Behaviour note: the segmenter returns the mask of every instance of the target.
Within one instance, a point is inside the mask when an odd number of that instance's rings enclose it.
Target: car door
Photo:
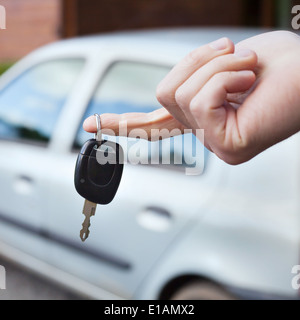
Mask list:
[[[176,165],[144,164],[125,164],[123,175],[119,190],[113,202],[105,206],[98,205],[96,216],[92,218],[89,238],[83,245],[78,235],[84,218],[82,214],[83,200],[76,192],[74,186],[74,173],[76,158],[82,144],[94,136],[83,131],[82,123],[86,117],[98,113],[148,112],[160,107],[155,97],[156,84],[169,72],[170,67],[130,61],[120,61],[112,64],[101,76],[87,106],[77,133],[74,137],[73,152],[58,155],[54,165],[57,169],[53,175],[49,176],[47,209],[48,230],[56,239],[51,248],[51,256],[48,256],[49,262],[62,269],[108,291],[123,297],[130,297],[160,257],[176,237],[187,225],[200,206],[207,198],[207,191],[199,198],[196,186],[199,182],[199,176],[186,180],[185,163]],[[160,158],[165,149],[161,147],[161,142],[154,143],[131,139],[126,147],[127,138],[118,138],[119,143],[123,145],[127,158],[131,151],[125,148],[139,143],[141,148],[137,154],[139,160],[147,160],[150,155],[146,152],[152,147]],[[175,146],[168,154],[177,154]],[[83,81],[90,83],[93,88],[94,83],[87,78]],[[107,139],[115,139],[115,137],[105,135]],[[194,140],[192,144],[198,143]]]
[[[83,66],[82,59],[67,60],[63,59],[55,59],[50,61],[41,62],[26,69],[0,91],[0,229],[1,227],[0,238],[7,243],[34,255],[40,258],[45,256],[44,249],[39,240],[43,238],[46,222],[45,211],[46,184],[45,186],[46,176],[56,169],[51,166],[51,158],[49,154],[49,145],[58,119],[63,109],[64,105]]]

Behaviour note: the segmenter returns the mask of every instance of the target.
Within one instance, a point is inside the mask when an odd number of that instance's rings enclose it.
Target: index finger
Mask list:
[[[110,114],[106,113],[101,115],[101,129],[104,134],[113,131],[117,135],[124,135],[128,136],[132,130],[137,129],[141,129],[145,131],[149,140],[156,140],[158,135],[153,135],[153,132],[151,130],[155,129],[155,131],[164,129],[165,134],[167,134],[167,131],[179,134],[183,132],[185,128],[182,124],[175,119],[173,117],[166,109],[162,108],[149,113],[134,113],[114,114]],[[97,131],[96,119],[95,116],[91,116],[84,121],[83,127],[85,131],[93,133]],[[126,131],[123,130],[126,125]],[[178,129],[177,131],[173,129]]]

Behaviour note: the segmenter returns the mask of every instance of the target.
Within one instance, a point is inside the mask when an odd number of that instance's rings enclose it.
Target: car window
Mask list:
[[[84,64],[84,59],[64,59],[62,60],[55,60],[42,63],[26,71],[7,86],[0,91],[0,139],[19,140],[37,143],[45,143],[49,142],[57,120],[61,111]]]
[[[155,93],[158,82],[166,75],[170,68],[165,67],[131,62],[117,62],[110,67],[103,78],[100,82],[86,110],[83,120],[87,117],[96,113],[102,114],[105,113],[114,113],[118,114],[130,112],[149,112],[161,107],[156,99]],[[75,148],[80,148],[86,140],[90,138],[90,135],[82,130],[82,126],[81,125],[75,141]]]
[[[91,134],[85,132],[82,128],[84,119],[96,113],[114,113],[118,114],[132,112],[150,112],[161,107],[156,98],[156,88],[158,84],[165,76],[170,71],[170,67],[124,61],[115,63],[109,68],[94,93],[88,105],[75,140],[74,149],[77,150],[82,146],[85,141],[92,138]],[[184,157],[183,146],[183,140],[188,141],[181,136],[154,142],[144,141],[131,138],[126,140],[126,150],[127,162],[135,163],[171,164],[181,166],[193,166],[190,161],[186,161],[187,157]],[[184,145],[188,146],[191,153],[198,142],[190,135],[190,142]],[[116,140],[124,146],[125,140],[123,137],[113,139],[107,138],[110,140]]]

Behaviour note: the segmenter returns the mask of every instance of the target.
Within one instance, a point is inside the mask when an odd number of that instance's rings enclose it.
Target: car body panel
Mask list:
[[[144,284],[135,295],[142,299],[148,297],[155,299],[159,298],[161,293],[161,283],[165,280],[165,286],[174,279],[188,275],[199,276],[216,282],[238,294],[244,293],[244,297],[287,298],[298,299],[298,290],[293,289],[291,282],[294,275],[291,273],[293,266],[299,264],[299,221],[300,203],[299,199],[300,141],[299,133],[264,152],[251,161],[242,165],[231,167],[227,181],[219,191],[215,201],[201,218],[201,222],[197,221],[191,222],[194,226],[186,229],[181,238],[168,252],[148,277]]]

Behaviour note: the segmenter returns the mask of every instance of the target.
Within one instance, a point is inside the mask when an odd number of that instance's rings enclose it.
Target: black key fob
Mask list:
[[[109,204],[113,199],[118,189],[122,177],[124,158],[123,148],[118,144],[110,141],[104,140],[100,142],[94,139],[90,139],[83,146],[78,157],[75,170],[75,187],[77,191],[82,197],[91,202],[99,204]]]

